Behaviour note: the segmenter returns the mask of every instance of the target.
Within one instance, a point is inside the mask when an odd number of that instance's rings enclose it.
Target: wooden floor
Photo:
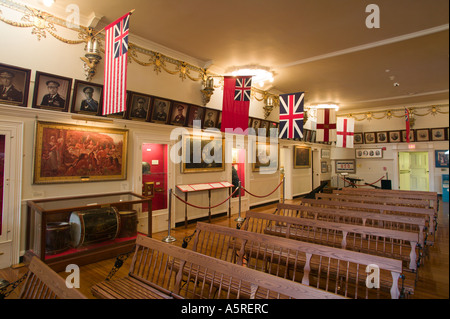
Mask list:
[[[436,234],[435,243],[429,250],[429,253],[425,260],[425,264],[420,267],[419,272],[419,279],[416,287],[415,294],[410,297],[412,299],[449,299],[449,204],[441,202],[438,218],[438,229]],[[96,283],[104,280],[114,265],[114,259],[110,259],[80,267],[80,291],[90,298],[94,298],[90,292],[90,287]],[[176,241],[170,244],[181,246],[184,237],[192,234],[196,224],[190,224],[186,230],[184,226],[171,230],[171,236],[175,237]],[[26,272],[26,266],[16,269],[11,268],[0,270],[0,277],[11,282],[19,278],[22,274]],[[213,224],[218,224],[230,227],[236,227],[235,219],[238,215],[234,215],[230,218],[226,217],[219,217],[212,220]],[[118,278],[126,275],[129,267],[130,257],[116,274],[112,278]],[[275,211],[275,205],[269,205],[253,209],[255,211],[271,213]],[[153,238],[161,240],[167,236],[167,231],[153,234]],[[20,290],[20,286],[16,290],[6,299],[16,299]],[[295,203],[300,200],[292,200],[285,203]],[[68,274],[63,272],[59,274],[65,278]]]

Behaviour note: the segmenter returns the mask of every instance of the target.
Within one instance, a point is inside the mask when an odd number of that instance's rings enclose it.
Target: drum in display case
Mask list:
[[[75,248],[105,241],[113,240],[117,237],[119,230],[119,215],[117,209],[114,207],[109,207],[107,208],[101,208],[82,211],[72,212],[69,220],[70,224],[71,244]]]
[[[119,233],[117,237],[120,238],[133,237],[137,235],[137,226],[138,222],[137,213],[134,209],[129,211],[119,211],[120,227]]]
[[[45,249],[46,254],[51,255],[57,254],[65,251],[70,248],[70,224],[67,222],[49,222],[46,226],[46,251]]]

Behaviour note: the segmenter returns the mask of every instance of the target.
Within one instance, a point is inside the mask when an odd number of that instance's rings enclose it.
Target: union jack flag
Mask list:
[[[300,93],[287,94],[283,94],[279,96],[280,100],[279,131],[279,138],[285,139],[292,138],[302,138],[303,136],[304,105],[304,92],[298,92]]]
[[[105,53],[104,92],[103,115],[118,113],[125,111],[126,105],[126,90],[127,68],[128,37],[129,35],[129,20],[131,13],[131,11],[121,18],[112,23],[105,28]]]
[[[250,101],[251,97],[251,86],[252,78],[250,77],[238,77],[237,79],[236,77],[235,91],[235,95],[234,100],[237,101]]]

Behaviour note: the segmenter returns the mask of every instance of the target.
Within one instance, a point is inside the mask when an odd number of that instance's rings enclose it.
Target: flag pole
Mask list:
[[[105,28],[102,28],[101,30],[95,33],[92,37],[93,38],[94,38],[99,34],[104,31]],[[133,10],[129,11],[129,14],[132,14],[135,10],[136,9],[131,9]]]

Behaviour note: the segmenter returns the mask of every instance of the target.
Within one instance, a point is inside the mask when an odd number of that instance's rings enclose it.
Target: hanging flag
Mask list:
[[[231,129],[241,128],[246,135],[248,127],[249,109],[251,94],[251,88],[252,76],[242,76],[240,77],[224,77],[224,86],[223,101],[222,114],[221,131],[225,132],[226,128]]]
[[[279,138],[285,139],[294,138],[303,138],[304,105],[304,92],[298,92],[300,93],[287,94],[283,94],[279,96],[280,101],[279,130]]]
[[[131,13],[130,12],[106,27],[105,28],[105,61],[104,82],[103,115],[118,113],[126,110],[126,94],[127,72],[127,55],[128,49],[129,21]]]
[[[327,142],[336,141],[336,113],[335,109],[323,108],[318,108],[317,111],[316,142]]]
[[[337,119],[337,133],[336,131],[337,136],[336,147],[349,148],[353,148],[354,136],[354,118],[346,118],[340,117],[338,118]]]
[[[408,109],[406,107],[405,109],[405,113],[406,129],[406,139],[407,143],[410,143],[410,114]]]

